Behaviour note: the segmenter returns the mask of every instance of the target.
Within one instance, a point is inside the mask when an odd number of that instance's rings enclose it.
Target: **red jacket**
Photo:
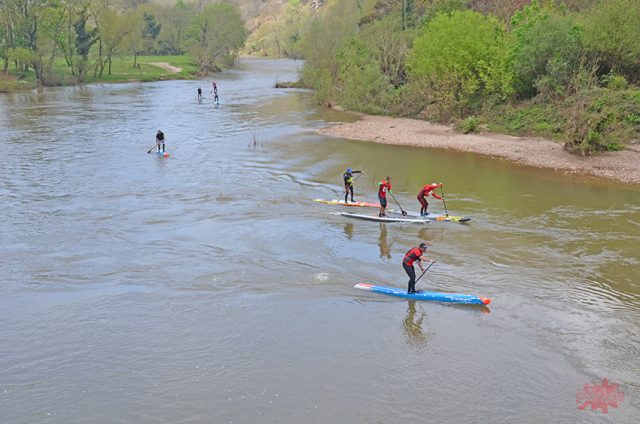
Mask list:
[[[442,197],[441,197],[434,192],[435,189],[442,186],[442,184],[428,184],[430,185],[425,185],[418,194],[418,198],[423,197],[428,197],[430,193],[433,197],[442,200]]]
[[[386,192],[391,190],[392,188],[391,183],[386,181],[379,182],[380,188],[379,186],[378,196],[383,197],[381,198],[386,198]]]
[[[420,258],[423,254],[423,253],[417,246],[406,253],[403,259],[403,263],[409,266],[413,266],[414,262]]]

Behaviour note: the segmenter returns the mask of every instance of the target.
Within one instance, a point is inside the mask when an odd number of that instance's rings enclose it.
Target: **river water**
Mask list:
[[[4,423],[287,423],[636,422],[640,414],[640,189],[614,182],[529,168],[471,154],[393,146],[331,138],[315,133],[316,128],[357,118],[315,105],[308,91],[273,89],[275,81],[295,80],[299,62],[244,58],[236,68],[217,75],[221,105],[211,103],[210,81],[174,81],[60,88],[0,97],[0,276],[0,421]],[[315,198],[335,198],[346,166],[366,171],[356,185],[356,198],[374,201],[377,182],[388,174],[394,178],[394,192],[405,209],[417,210],[416,192],[431,180],[444,182],[449,213],[473,217],[469,224],[392,225],[353,220],[334,214],[339,208],[310,201]],[[408,301],[355,290],[355,283],[367,282],[406,287],[406,276],[400,264],[404,252],[424,239],[433,242],[429,255],[438,261],[418,284],[419,288],[489,296],[493,302],[486,308]],[[607,412],[577,409],[577,391],[605,379],[618,385],[625,399]],[[166,132],[169,159],[147,153],[159,128]],[[203,86],[206,98],[199,104],[194,93]],[[443,205],[434,200],[431,211],[443,211]]]

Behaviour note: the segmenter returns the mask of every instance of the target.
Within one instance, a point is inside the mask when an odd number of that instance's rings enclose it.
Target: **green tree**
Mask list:
[[[446,119],[460,112],[464,113],[471,105],[472,101],[483,95],[497,95],[504,99],[513,93],[512,78],[508,56],[510,41],[503,25],[494,17],[481,15],[475,11],[454,11],[451,15],[440,14],[424,27],[420,36],[415,40],[408,62],[411,77],[417,80],[422,80],[430,90],[426,95],[436,102],[440,119]]]
[[[355,37],[344,45],[337,53],[339,68],[336,82],[337,92],[337,100],[344,106],[350,109],[368,112],[380,112],[381,98],[387,90],[389,85],[380,71],[379,63],[375,59],[373,53],[359,37]]]
[[[84,7],[77,11],[76,19],[73,24],[75,32],[74,45],[75,43],[75,52],[79,55],[79,59],[73,62],[75,66],[75,73],[80,83],[84,80],[89,64],[89,55],[92,47],[99,38],[99,33],[97,28],[88,29],[87,25],[89,21],[89,13],[88,4],[85,4]]]
[[[623,74],[631,81],[640,82],[640,0],[608,0],[599,2],[597,6],[587,13],[584,18],[584,24],[585,28],[584,37],[587,48],[595,55],[602,65],[601,74],[605,74],[612,70]]]
[[[214,3],[205,7],[202,12],[194,17],[189,33],[188,49],[193,59],[198,65],[201,72],[205,73],[218,70],[223,66],[231,63],[244,43],[246,36],[244,24],[238,11],[231,5],[224,3]]]
[[[362,12],[356,3],[339,1],[313,16],[306,31],[303,35],[301,48],[305,53],[305,63],[302,75],[305,84],[316,89],[316,96],[319,101],[324,102],[331,101],[335,94],[335,84],[338,76],[339,64],[336,53],[344,44],[348,42],[358,29],[358,24]]]
[[[552,7],[540,6],[537,1],[533,0],[531,4],[515,14],[512,19],[512,27],[516,40],[512,53],[514,76],[514,85],[517,94],[522,97],[531,97],[539,93],[552,94],[563,94],[572,77],[578,69],[583,54],[582,31],[570,15],[563,15]]]

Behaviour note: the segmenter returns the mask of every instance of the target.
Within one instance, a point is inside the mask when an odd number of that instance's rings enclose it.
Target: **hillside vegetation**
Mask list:
[[[439,122],[454,122],[466,133],[482,127],[519,135],[539,135],[563,140],[568,150],[586,154],[599,150],[616,150],[640,136],[640,0],[572,1],[534,0],[372,0],[309,2],[290,0],[249,38],[246,48],[252,52],[306,59],[302,80],[308,86],[314,88],[319,102],[340,104],[350,109],[377,114],[416,116]]]

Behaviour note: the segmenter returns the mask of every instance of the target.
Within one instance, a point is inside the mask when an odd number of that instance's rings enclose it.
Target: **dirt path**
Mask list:
[[[387,144],[408,145],[471,152],[500,158],[523,164],[534,166],[615,179],[625,182],[640,184],[640,150],[635,145],[619,152],[603,152],[590,157],[583,157],[567,153],[559,143],[545,139],[528,137],[515,137],[493,134],[464,134],[458,133],[448,126],[434,124],[421,120],[364,115],[362,119],[356,122],[318,130],[322,133],[344,138],[370,141]]]
[[[173,66],[166,62],[154,62],[152,63],[147,63],[150,65],[156,66],[161,68],[171,73],[178,73],[182,71],[182,68]]]

